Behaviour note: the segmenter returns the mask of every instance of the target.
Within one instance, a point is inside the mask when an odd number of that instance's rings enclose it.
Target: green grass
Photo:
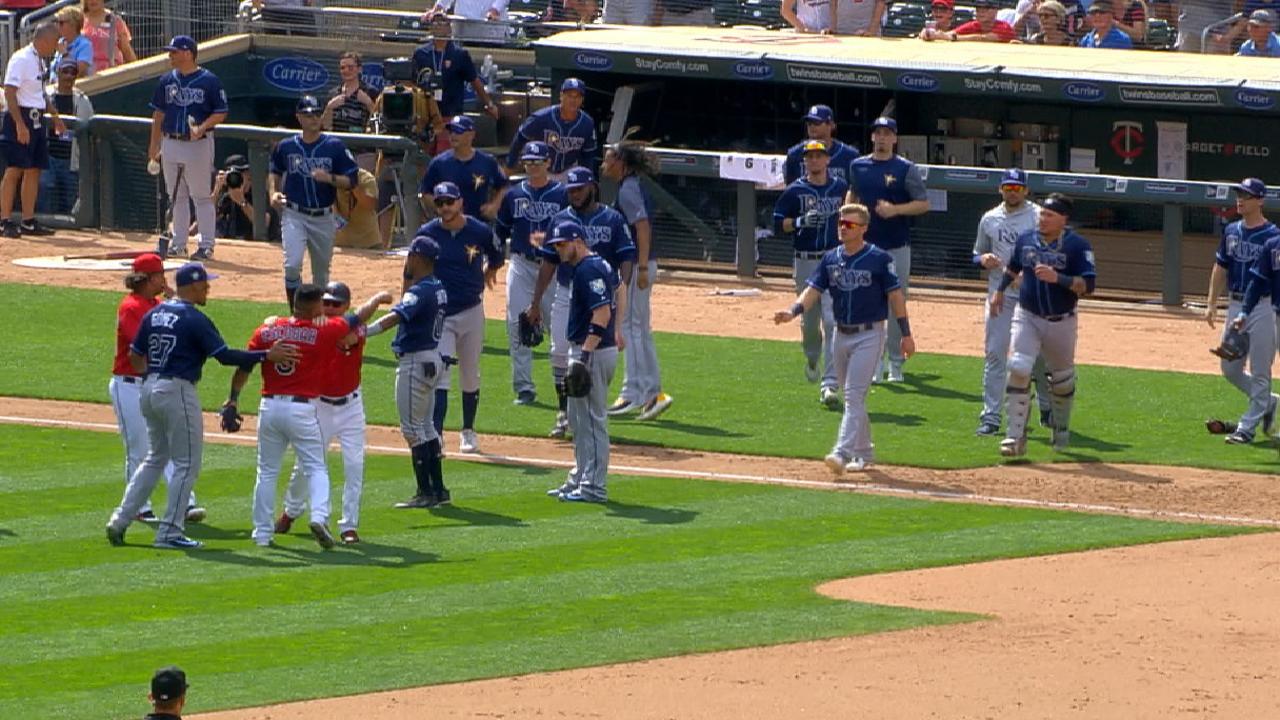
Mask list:
[[[154,550],[147,527],[131,526],[128,547],[108,547],[101,529],[121,490],[119,439],[107,434],[0,425],[0,642],[10,649],[0,657],[0,717],[120,718],[140,715],[149,673],[170,661],[185,667],[192,680],[191,712],[317,697],[964,621],[976,616],[833,601],[812,592],[820,582],[847,576],[1119,545],[1233,534],[1246,530],[992,506],[972,506],[764,486],[663,479],[614,478],[607,507],[556,503],[541,492],[560,481],[559,471],[448,462],[445,469],[458,506],[429,513],[388,508],[410,490],[405,457],[370,456],[361,526],[366,544],[323,552],[305,535],[283,537],[277,549],[257,549],[248,538],[254,450],[242,446],[208,445],[198,490],[211,522],[189,528],[208,547],[189,553]]]
[[[805,383],[798,342],[761,341],[659,333],[657,341],[666,389],[677,398],[675,406],[657,422],[613,421],[610,432],[617,442],[655,444],[688,449],[797,457],[820,457],[830,450],[841,416],[817,405],[817,387]],[[1243,398],[1222,377],[1082,365],[1074,414],[1072,452],[1053,454],[1045,430],[1032,432],[1028,458],[1034,461],[1089,461],[1161,464],[1267,472],[1280,469],[1276,451],[1260,441],[1251,447],[1228,447],[1203,431],[1206,416],[1233,418],[1243,409]],[[0,394],[106,403],[118,293],[0,284],[0,305],[10,309],[11,351],[0,356]],[[940,468],[981,467],[999,462],[996,439],[973,437],[980,405],[981,358],[925,354],[911,360],[908,384],[873,387],[869,402],[878,458],[881,462]],[[544,352],[536,353],[535,374],[541,388],[537,407],[513,407],[503,324],[489,321],[482,365],[483,391],[478,431],[543,437],[552,424],[554,395]],[[366,407],[371,423],[396,424],[393,394],[393,364],[387,336],[371,339],[365,367]],[[243,345],[264,316],[282,311],[277,305],[219,300],[216,291],[207,310],[230,343]],[[205,408],[214,409],[224,400],[232,371],[210,361],[199,389]],[[448,426],[457,427],[461,409],[455,389]],[[255,397],[256,384],[245,395]]]

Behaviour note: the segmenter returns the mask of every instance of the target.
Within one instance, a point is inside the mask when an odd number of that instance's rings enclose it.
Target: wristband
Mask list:
[[[1059,273],[1056,281],[1058,285],[1066,289],[1071,289],[1072,283],[1075,277],[1063,273]]]
[[[385,329],[380,321],[376,321],[365,326],[365,337],[372,337],[379,334],[385,330]]]
[[[911,337],[911,331],[909,321],[907,317],[897,317],[897,323],[900,329],[900,335],[903,337]]]
[[[607,331],[606,327],[594,323],[590,323],[588,329],[588,334],[596,336],[602,339],[605,338]]]
[[[1001,281],[998,287],[998,292],[1003,292],[1014,282],[1014,277],[1010,275],[1006,272],[1003,276]]]
[[[592,352],[587,350],[583,349],[580,354],[579,361],[585,365],[589,365],[591,358]]]
[[[797,317],[804,312],[804,305],[800,302],[796,302],[791,306],[790,311],[793,317]]]

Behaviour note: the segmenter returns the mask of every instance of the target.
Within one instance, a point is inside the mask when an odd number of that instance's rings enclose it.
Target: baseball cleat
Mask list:
[[[436,494],[433,498],[434,502],[434,506],[447,506],[451,505],[451,493],[447,490]]]
[[[516,405],[525,405],[523,406],[533,405],[536,401],[536,392],[532,391],[520,391],[512,403]]]
[[[900,383],[904,382],[904,377],[903,370],[900,368],[890,368],[885,377],[885,382],[890,383]]]
[[[349,545],[357,544],[361,541],[356,530],[351,529],[342,532],[340,536],[342,544]]]
[[[322,548],[327,549],[334,547],[335,540],[328,528],[326,524],[318,522],[311,522],[309,526],[311,533],[317,542]]]
[[[980,436],[993,436],[998,435],[1000,428],[999,424],[990,422],[982,422],[975,431],[975,435]]]
[[[1066,429],[1054,429],[1052,435],[1052,448],[1058,452],[1063,452],[1068,448],[1070,440],[1070,431]]]
[[[837,411],[842,410],[843,406],[843,401],[841,395],[835,388],[827,387],[823,387],[820,391],[820,403],[830,410]]]
[[[1019,457],[1025,455],[1026,449],[1026,438],[1006,438],[1001,442],[1000,449],[1001,455],[1005,457]]]
[[[873,462],[865,458],[856,457],[844,466],[845,471],[850,472],[861,472],[866,470],[872,466]]]
[[[844,474],[848,461],[838,453],[833,452],[824,457],[824,463],[831,471],[836,478],[840,477]]]
[[[546,491],[546,495],[557,498],[576,489],[566,484]]]
[[[1244,445],[1251,444],[1254,439],[1253,433],[1241,429],[1237,429],[1225,437],[1225,442],[1229,444],[1239,444]]]
[[[806,380],[811,383],[817,383],[821,376],[821,371],[816,361],[806,363],[805,374]]]
[[[414,497],[406,501],[396,503],[394,507],[398,509],[420,509],[433,507],[435,503],[434,497],[427,495],[415,495]]]
[[[558,497],[562,501],[567,502],[588,503],[603,504],[607,502],[607,498],[605,496],[590,494],[584,494],[579,488],[562,494]]]
[[[548,435],[553,438],[564,438],[567,436],[569,425],[566,412],[559,411],[556,416],[555,423]]]
[[[1049,428],[1053,428],[1053,417],[1052,410],[1040,410],[1039,422],[1042,427]]]
[[[287,534],[291,529],[293,522],[295,519],[287,514],[287,512],[282,512],[280,516],[276,521],[274,525],[274,532],[277,534]]]
[[[109,542],[112,546],[121,546],[125,545],[125,530],[115,528],[110,525],[106,527],[106,535]]]
[[[187,550],[197,549],[203,547],[203,543],[183,536],[179,536],[164,540],[157,540],[153,543],[153,547],[164,549]]]
[[[274,547],[275,545],[273,539],[266,539],[262,540],[255,540],[254,542],[256,546],[265,548]]]
[[[158,518],[151,509],[136,514],[135,520],[140,522],[151,523],[158,522]]]
[[[204,261],[211,260],[213,256],[213,248],[199,248],[193,253],[192,253],[189,259],[193,261]]]
[[[187,522],[195,523],[199,523],[205,520],[207,516],[207,512],[205,508],[193,505],[188,507],[187,509],[185,518]]]
[[[1270,397],[1270,403],[1266,412],[1263,417],[1262,422],[1263,433],[1270,435],[1274,427],[1274,423],[1277,404],[1280,400],[1280,396],[1273,394]]]
[[[607,414],[611,416],[629,414],[641,410],[642,406],[624,398],[619,397],[607,410]]]
[[[480,452],[477,434],[473,429],[463,429],[460,434],[459,451],[465,454],[475,454]]]
[[[170,244],[172,238],[168,232],[161,234],[158,238],[156,252],[162,259],[166,259],[172,255],[173,255]]]
[[[642,411],[638,417],[639,420],[650,420],[655,419],[669,408],[674,403],[674,398],[665,393],[660,392],[648,405],[646,409]]]
[[[5,220],[0,223],[0,235],[6,238],[17,239],[21,237],[21,232],[18,224],[10,220]]]
[[[20,227],[20,231],[23,235],[42,236],[47,236],[55,234],[53,230],[43,225],[33,218],[28,220],[22,220]]]

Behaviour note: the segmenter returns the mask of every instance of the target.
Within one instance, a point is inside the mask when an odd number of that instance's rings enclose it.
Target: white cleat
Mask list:
[[[824,457],[824,463],[831,471],[836,478],[842,477],[845,471],[847,462],[842,456],[837,453],[833,452]]]
[[[904,382],[904,376],[901,368],[890,368],[885,378],[885,382],[892,383],[900,383]]]
[[[1000,451],[1001,455],[1005,457],[1019,457],[1025,455],[1026,449],[1026,438],[1006,438],[1001,442]]]
[[[862,472],[870,468],[873,463],[867,459],[859,457],[855,457],[854,459],[845,465],[845,471],[850,472]]]
[[[476,454],[480,452],[477,434],[473,429],[463,429],[460,434],[459,451],[464,454]]]

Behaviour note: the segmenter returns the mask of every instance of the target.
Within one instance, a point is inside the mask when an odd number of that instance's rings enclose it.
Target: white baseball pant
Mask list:
[[[343,463],[343,476],[342,515],[338,523],[339,532],[358,529],[364,473],[364,462],[366,438],[366,416],[361,393],[358,389],[349,395],[339,398],[320,398],[315,406],[323,445],[326,450],[335,437],[338,441]],[[284,496],[284,512],[292,518],[301,516],[306,503],[309,486],[303,483],[304,474],[300,462],[296,461]]]
[[[292,444],[302,473],[307,477],[309,492],[310,522],[326,524],[329,515],[330,497],[329,481],[324,455],[324,446],[316,408],[317,401],[298,402],[286,397],[264,397],[261,401],[258,423],[257,475],[253,497],[253,540],[261,546],[271,542],[274,532],[276,486],[285,450]]]
[[[161,164],[166,188],[171,192],[173,237],[170,249],[174,255],[186,255],[188,232],[191,222],[189,202],[194,203],[199,236],[198,247],[202,249],[213,249],[216,237],[216,211],[211,193],[212,178],[214,171],[214,140],[210,133],[198,140],[187,141],[166,137],[161,140]],[[174,189],[179,166],[184,168],[181,180]]]

